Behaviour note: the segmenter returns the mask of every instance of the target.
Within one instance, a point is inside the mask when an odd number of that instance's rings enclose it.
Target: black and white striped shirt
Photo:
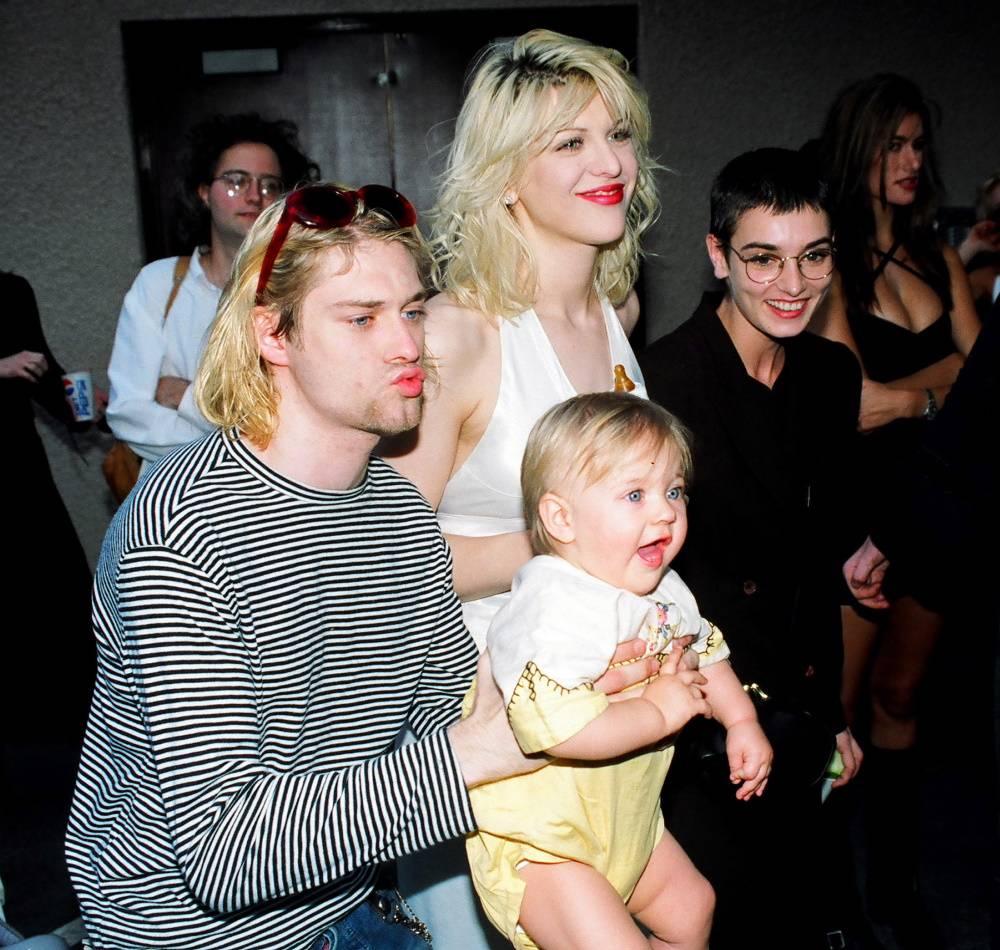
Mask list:
[[[180,450],[152,470],[114,520],[104,543],[95,583],[94,624],[99,653],[98,678],[67,837],[67,860],[94,948],[304,948],[326,925],[353,909],[371,889],[375,863],[463,834],[475,826],[461,774],[442,728],[456,719],[477,658],[452,587],[450,555],[430,508],[414,487],[380,459],[373,459],[360,486],[345,492],[324,492],[290,482],[265,466],[239,442],[217,433]],[[396,751],[394,739],[407,720],[421,739]]]

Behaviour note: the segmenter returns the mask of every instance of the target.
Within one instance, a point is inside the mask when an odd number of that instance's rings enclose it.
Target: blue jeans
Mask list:
[[[407,927],[399,918],[410,918],[396,891],[387,889],[379,889],[343,919],[328,927],[310,946],[309,950],[429,950],[430,944]]]

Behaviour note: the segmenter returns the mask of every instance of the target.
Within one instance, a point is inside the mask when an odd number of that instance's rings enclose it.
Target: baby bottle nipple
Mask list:
[[[630,392],[635,389],[635,385],[628,376],[624,367],[621,363],[614,366],[614,391],[619,392]]]

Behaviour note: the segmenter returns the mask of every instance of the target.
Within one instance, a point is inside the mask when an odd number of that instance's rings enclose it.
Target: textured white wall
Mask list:
[[[652,339],[686,318],[707,282],[702,247],[710,179],[726,160],[745,149],[767,145],[797,146],[817,132],[826,105],[845,82],[876,71],[893,70],[913,77],[945,110],[940,153],[952,203],[969,203],[976,182],[1000,163],[1000,57],[996,56],[1000,5],[994,2],[903,0],[802,4],[796,0],[696,2],[640,0],[640,72],[651,94],[657,153],[676,172],[663,180],[664,218],[649,245],[654,254],[645,270],[648,330]],[[22,273],[34,286],[50,345],[67,368],[91,368],[103,386],[120,300],[143,260],[120,31],[121,21],[178,18],[546,6],[554,4],[493,0],[446,2],[288,0],[280,4],[248,0],[238,7],[216,0],[163,0],[156,5],[138,0],[4,0],[0,5],[0,81],[6,112],[0,143],[0,167],[9,186],[0,206],[0,267]],[[109,506],[98,466],[107,442],[94,435],[80,440],[81,456],[42,421],[40,425],[57,481],[92,561],[107,524]]]

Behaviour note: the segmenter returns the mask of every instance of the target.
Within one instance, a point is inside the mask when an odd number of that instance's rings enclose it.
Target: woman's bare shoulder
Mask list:
[[[460,359],[463,365],[474,362],[490,349],[493,341],[498,335],[496,323],[481,312],[461,305],[447,294],[438,294],[426,303],[426,339],[429,352],[438,360]]]

